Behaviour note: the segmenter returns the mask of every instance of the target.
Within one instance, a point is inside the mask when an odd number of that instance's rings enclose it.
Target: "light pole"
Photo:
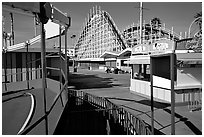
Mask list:
[[[74,34],[70,37],[72,39],[72,43],[73,47],[74,47],[73,39],[77,36]],[[76,57],[73,57],[73,67],[75,73],[75,62],[74,58]],[[76,48],[74,48],[74,49],[75,49]]]
[[[142,39],[143,35],[142,34],[143,20],[143,4],[144,3],[140,2],[140,44],[142,44]]]

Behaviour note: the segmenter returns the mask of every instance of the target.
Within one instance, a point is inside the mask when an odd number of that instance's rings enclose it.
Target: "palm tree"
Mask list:
[[[152,28],[157,29],[159,29],[161,26],[161,20],[157,17],[153,17],[155,18],[151,19],[151,24]]]
[[[196,14],[194,17],[196,19],[195,22],[198,26],[199,27],[199,31],[198,34],[202,34],[202,12],[201,11],[197,13]]]
[[[199,28],[202,29],[202,12],[197,12],[199,13],[195,13],[197,14],[193,17],[196,19],[197,17],[197,20],[195,21],[197,25],[198,23]]]

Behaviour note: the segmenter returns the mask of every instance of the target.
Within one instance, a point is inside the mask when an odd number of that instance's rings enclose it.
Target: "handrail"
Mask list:
[[[62,88],[60,92],[55,98],[50,108],[47,112],[48,116],[49,114],[52,110],[57,101],[66,87],[68,83],[68,81],[66,81]]]
[[[47,113],[45,114],[31,125],[27,127],[22,131],[18,134],[23,135],[24,135],[28,133],[39,124],[42,122],[40,121],[43,121],[50,113],[54,107],[59,98],[66,87],[68,83],[68,81],[66,81],[62,88],[60,92],[55,98],[49,110],[45,112]]]
[[[13,75],[26,73],[29,72],[42,70],[42,68],[36,68],[38,69],[34,69],[32,70],[26,71],[15,73],[8,73],[5,75],[6,74],[2,74],[2,76],[5,76],[3,77]],[[55,70],[59,71],[60,69],[59,68],[47,67],[46,68],[48,69]],[[61,72],[64,78],[65,78],[65,74],[63,70],[61,70]]]

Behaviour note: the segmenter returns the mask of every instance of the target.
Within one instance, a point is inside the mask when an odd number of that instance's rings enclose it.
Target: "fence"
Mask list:
[[[82,91],[70,90],[68,92],[68,101],[70,97],[73,96],[76,98],[75,103],[79,105],[83,104],[84,101],[89,103],[94,106],[98,108],[97,112],[98,111],[103,111],[103,115],[107,117],[110,120],[112,116],[114,123],[118,124],[123,127],[127,135],[150,135],[152,134],[150,128],[150,126],[141,119],[135,116],[121,107],[115,104],[114,104],[107,99],[102,97],[95,96],[91,94]]]
[[[190,110],[191,111],[201,110],[202,108],[202,91],[200,88],[199,90],[195,90],[195,91],[196,92],[188,93],[188,107]]]

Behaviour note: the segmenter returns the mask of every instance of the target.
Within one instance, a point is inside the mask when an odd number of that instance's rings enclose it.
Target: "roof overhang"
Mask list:
[[[201,67],[199,68],[178,68],[177,71],[177,81],[175,87],[176,90],[181,89],[187,89],[198,88],[202,88],[202,69]]]
[[[83,59],[78,59],[78,61],[85,61],[83,62],[90,61],[95,61],[93,62],[100,61],[104,61],[104,59],[102,58],[81,58]]]
[[[108,51],[106,51],[99,57],[102,58],[115,58],[120,54],[112,52]]]
[[[136,56],[131,56],[129,60],[124,63],[133,64],[150,64],[150,55],[140,55]]]
[[[131,56],[132,49],[130,48],[126,48],[126,49],[120,52],[118,56],[120,57],[124,57],[125,55],[130,54]]]
[[[202,53],[178,53],[177,55],[176,53],[177,59],[177,60],[184,61],[202,61]]]

